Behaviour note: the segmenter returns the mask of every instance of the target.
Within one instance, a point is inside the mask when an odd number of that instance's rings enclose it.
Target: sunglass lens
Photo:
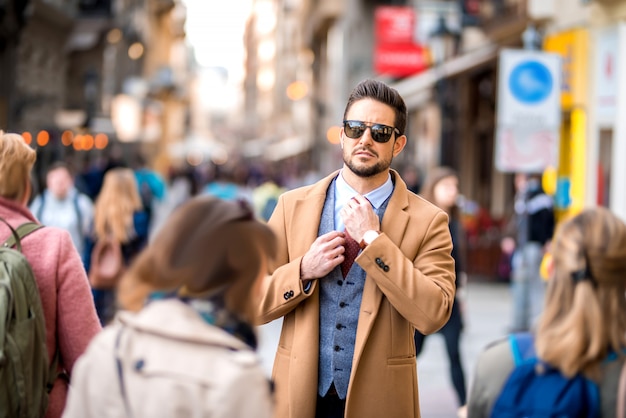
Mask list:
[[[383,143],[388,141],[391,137],[392,132],[393,128],[383,125],[373,125],[371,128],[372,138],[377,142]]]
[[[344,131],[348,137],[353,139],[360,138],[363,134],[366,128],[365,124],[361,122],[361,123],[353,121],[347,121],[344,126]]]

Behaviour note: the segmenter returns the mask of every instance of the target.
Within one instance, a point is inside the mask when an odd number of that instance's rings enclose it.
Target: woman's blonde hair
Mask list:
[[[97,240],[110,235],[122,243],[126,243],[134,237],[134,213],[142,209],[142,202],[140,197],[136,180],[133,171],[127,168],[115,168],[106,172],[102,188],[96,200],[94,210],[94,229]]]
[[[0,196],[15,201],[22,201],[28,189],[30,180],[30,174],[36,159],[36,153],[31,147],[27,145],[22,136],[14,133],[5,133],[0,129]]]
[[[598,377],[599,365],[611,351],[620,354],[626,345],[626,224],[605,208],[598,207],[586,210],[562,224],[557,230],[551,251],[553,258],[554,273],[549,282],[543,314],[537,329],[536,346],[539,357],[558,368],[568,377],[582,372],[590,377]]]

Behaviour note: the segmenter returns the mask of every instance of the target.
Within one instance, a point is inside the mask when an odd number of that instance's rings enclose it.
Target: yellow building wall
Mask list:
[[[556,196],[557,216],[559,220],[581,211],[585,203],[587,163],[586,157],[588,88],[589,34],[586,29],[573,29],[546,37],[544,44],[545,51],[559,54],[562,58],[562,86],[561,103],[563,118],[561,129],[559,165],[556,170]]]

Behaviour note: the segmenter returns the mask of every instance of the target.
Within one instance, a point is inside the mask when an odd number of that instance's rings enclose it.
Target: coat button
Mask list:
[[[343,284],[343,281],[341,280],[337,280],[337,284],[340,286],[344,285]]]
[[[290,297],[289,292],[285,292],[284,295],[283,294],[285,300],[288,300]]]
[[[137,371],[141,371],[144,367],[145,365],[145,361],[142,359],[140,359],[136,361],[134,365],[134,369]]]
[[[387,265],[386,264],[383,268],[384,271],[387,272],[390,270],[389,266]]]
[[[344,302],[340,302],[339,305],[340,308],[344,308],[346,305],[346,303]]]
[[[340,324],[336,324],[336,328],[337,330],[341,330],[342,329],[342,325]]]
[[[292,290],[290,291],[289,292],[289,296],[292,297],[294,296],[294,291]]]
[[[337,345],[336,346],[335,344],[334,349],[335,352],[339,352],[341,349],[341,347]]]

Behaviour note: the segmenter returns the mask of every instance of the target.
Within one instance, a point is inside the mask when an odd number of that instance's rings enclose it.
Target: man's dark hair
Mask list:
[[[74,175],[73,171],[69,164],[63,161],[55,161],[48,167],[46,171],[46,175],[49,173],[58,169],[65,169],[72,178]]]
[[[344,113],[344,121],[347,117],[347,114],[354,102],[368,98],[381,102],[393,108],[395,113],[395,126],[400,132],[400,136],[405,133],[407,117],[407,109],[404,101],[398,92],[384,83],[376,80],[368,79],[361,82],[354,88],[349,97]]]

